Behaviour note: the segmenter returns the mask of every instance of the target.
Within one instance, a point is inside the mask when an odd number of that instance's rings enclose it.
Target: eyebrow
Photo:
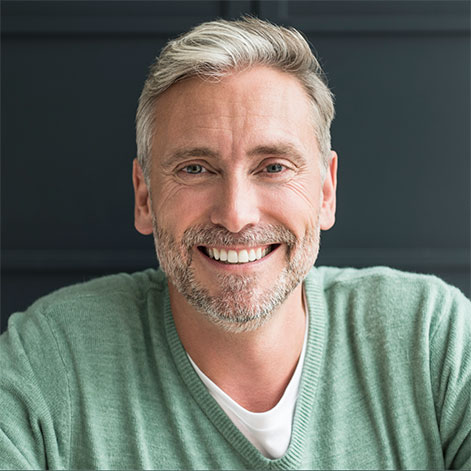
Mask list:
[[[301,164],[306,162],[306,158],[293,144],[289,143],[281,143],[277,144],[269,145],[264,145],[258,146],[248,152],[249,156],[261,155],[272,156],[288,156],[292,158],[296,163]]]
[[[180,162],[190,158],[207,157],[215,158],[220,155],[207,147],[194,147],[192,148],[186,148],[177,150],[164,159],[161,165],[164,169],[168,169],[172,167]]]
[[[257,155],[268,156],[289,156],[296,162],[294,163],[302,164],[306,162],[305,156],[291,143],[276,143],[278,144],[259,145],[249,151],[248,155],[252,157]],[[194,147],[188,148],[179,149],[169,155],[161,164],[164,169],[168,169],[173,167],[180,162],[192,158],[203,158],[207,157],[212,158],[219,158],[220,154],[206,147]]]

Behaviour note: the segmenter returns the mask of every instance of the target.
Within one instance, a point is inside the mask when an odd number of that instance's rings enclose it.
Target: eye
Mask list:
[[[269,164],[269,165],[265,167],[266,172],[269,173],[279,173],[283,171],[285,167],[282,164],[278,163],[272,163],[274,164]]]
[[[190,164],[180,169],[185,173],[194,175],[196,174],[200,174],[208,171],[201,165],[199,164]]]

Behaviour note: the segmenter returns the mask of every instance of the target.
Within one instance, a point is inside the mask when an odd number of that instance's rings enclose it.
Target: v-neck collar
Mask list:
[[[192,366],[178,335],[171,310],[167,283],[165,287],[164,321],[167,340],[178,371],[193,397],[203,412],[216,428],[243,458],[251,468],[290,469],[299,469],[304,452],[306,437],[308,433],[312,409],[314,405],[320,370],[323,358],[325,340],[326,316],[322,290],[318,278],[317,272],[314,267],[304,281],[304,286],[309,314],[309,322],[308,341],[301,380],[300,389],[295,411],[290,443],[286,452],[281,458],[271,459],[264,457],[256,447],[244,436],[220,407],[214,398],[210,394]]]

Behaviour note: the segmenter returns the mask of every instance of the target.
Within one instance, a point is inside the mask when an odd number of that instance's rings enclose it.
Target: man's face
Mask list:
[[[267,320],[304,278],[317,258],[320,230],[333,226],[335,209],[336,157],[332,160],[323,182],[320,170],[320,157],[313,127],[311,105],[301,85],[290,75],[265,67],[256,67],[247,71],[231,74],[217,83],[194,78],[183,81],[173,86],[160,97],[157,103],[157,123],[154,137],[149,195],[136,161],[134,179],[136,194],[136,229],[145,234],[154,233],[158,258],[175,293],[214,322],[232,331],[253,329]]]

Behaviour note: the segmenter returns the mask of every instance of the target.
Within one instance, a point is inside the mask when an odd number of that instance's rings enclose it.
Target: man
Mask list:
[[[470,391],[470,302],[457,290],[432,277],[407,274],[384,268],[354,269],[312,268],[318,254],[320,232],[334,225],[337,156],[330,148],[330,126],[333,116],[333,102],[319,66],[302,36],[295,30],[277,27],[253,18],[235,22],[217,21],[203,24],[167,45],[151,70],[140,99],[137,117],[138,159],[134,162],[135,224],[139,233],[153,234],[161,269],[103,278],[54,293],[36,302],[26,313],[14,315],[0,343],[0,465],[9,468],[292,469],[407,469],[469,468],[471,440]]]

